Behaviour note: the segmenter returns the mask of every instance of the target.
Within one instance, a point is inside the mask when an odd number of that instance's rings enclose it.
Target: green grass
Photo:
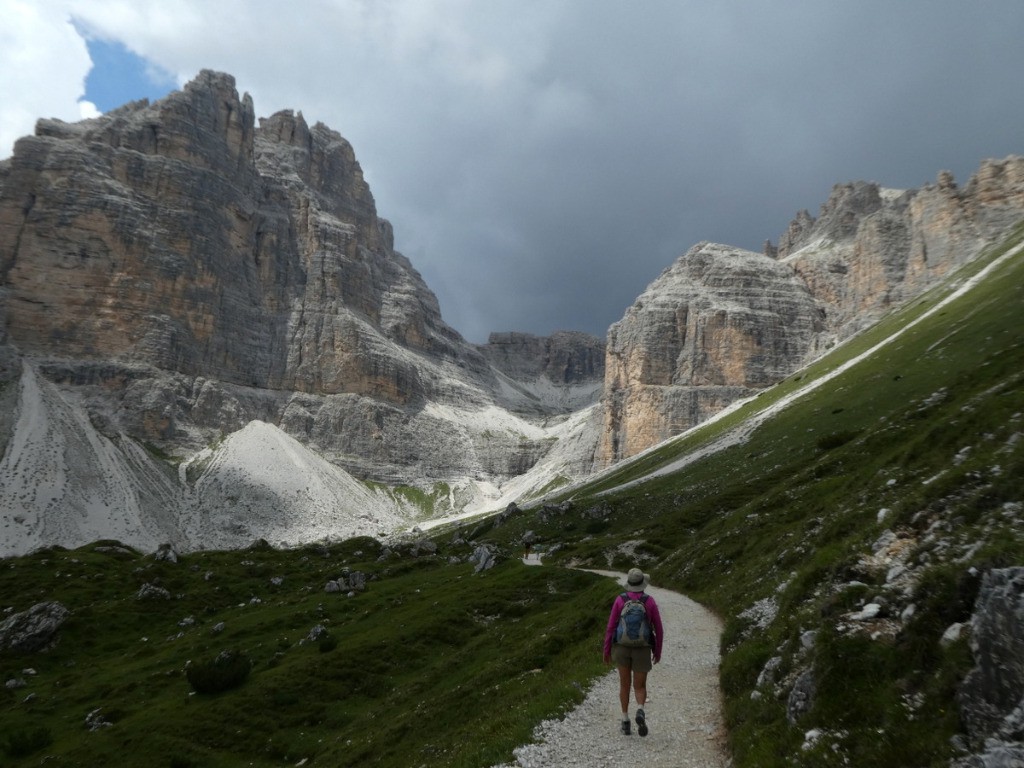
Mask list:
[[[282,552],[271,550],[193,554],[172,565],[133,554],[95,552],[94,545],[74,551],[49,551],[4,562],[0,582],[5,606],[19,611],[42,599],[58,598],[73,611],[54,650],[29,657],[0,656],[4,680],[18,677],[26,665],[35,669],[27,687],[0,693],[0,744],[10,765],[35,764],[45,755],[55,765],[284,765],[305,759],[321,765],[489,765],[509,758],[512,747],[529,740],[533,724],[570,706],[601,667],[598,649],[604,620],[588,607],[604,603],[614,587],[594,575],[557,569],[527,568],[512,560],[475,576],[470,565],[448,566],[440,557],[376,561],[380,546],[368,539],[339,546]],[[239,685],[214,694],[194,693],[185,667],[208,663],[227,649],[251,659],[251,673]],[[367,590],[352,597],[324,592],[323,586],[344,567],[363,570],[372,577]],[[173,599],[140,602],[134,597],[143,583],[157,583],[170,591]],[[93,732],[85,730],[85,715],[98,708],[112,726]],[[305,639],[317,624],[327,628],[333,644]]]
[[[534,530],[548,563],[625,569],[639,562],[659,583],[687,593],[723,616],[721,679],[730,747],[736,768],[776,766],[948,766],[951,736],[961,731],[954,691],[972,663],[967,643],[938,644],[945,627],[969,617],[980,571],[1024,563],[1024,533],[1005,505],[1024,502],[1024,261],[1016,257],[971,293],[916,324],[898,339],[762,423],[745,441],[657,479],[599,495],[701,446],[919,318],[951,290],[939,287],[713,425],[696,430],[586,488],[574,488],[569,512],[527,510],[506,520],[478,520],[434,532],[438,556],[380,559],[381,545],[370,538],[296,550],[195,553],[174,564],[115,550],[46,551],[0,562],[0,609],[22,610],[41,600],[59,599],[73,611],[54,650],[26,657],[0,655],[3,680],[26,675],[27,687],[0,690],[0,757],[10,765],[276,766],[280,765],[487,766],[507,761],[539,721],[570,708],[603,668],[599,654],[606,602],[617,589],[609,580],[561,567],[525,568],[516,561],[524,531]],[[909,597],[898,594],[866,558],[886,528],[906,538],[918,580]],[[912,620],[876,637],[844,627],[844,616],[875,596],[917,608]],[[194,693],[187,665],[210,664],[226,650],[252,662],[247,678],[216,693]],[[786,718],[786,696],[796,674],[813,669],[818,689],[810,710],[794,725]],[[367,591],[351,597],[322,589],[346,567],[370,574]],[[460,561],[481,541],[494,545],[504,560],[480,575]],[[741,614],[759,600],[774,600],[779,612],[763,628]],[[778,683],[752,698],[759,672],[778,655]],[[169,590],[171,600],[139,602],[134,595],[147,582]],[[976,271],[1024,236],[1019,229],[1008,242],[969,266]],[[111,726],[89,733],[84,718],[97,707]],[[826,735],[814,746],[803,750],[804,733],[816,727]],[[426,503],[436,495],[399,491],[411,503]],[[818,632],[811,651],[800,642],[807,631]],[[470,544],[451,545],[456,531]],[[306,640],[317,625],[327,634]]]
[[[412,511],[416,520],[427,520],[457,511],[461,505],[460,499],[453,498],[453,488],[447,483],[437,482],[428,490],[412,486],[388,486],[375,482],[366,482],[367,486],[373,490],[389,495],[403,508]]]
[[[939,287],[722,421],[696,430],[589,487],[572,489],[575,513],[552,517],[543,524],[529,514],[483,534],[497,542],[512,542],[528,527],[557,549],[552,561],[624,568],[631,564],[617,549],[622,541],[640,541],[637,550],[659,584],[675,587],[708,605],[725,619],[721,675],[732,751],[736,766],[829,765],[946,765],[951,755],[949,738],[960,731],[954,689],[972,663],[964,643],[943,649],[937,641],[948,625],[968,618],[977,585],[965,577],[968,570],[1024,564],[1024,535],[1018,522],[1003,513],[1003,504],[1024,502],[1024,304],[1024,257],[1016,256],[970,293],[927,317],[889,344],[764,422],[741,444],[715,453],[675,473],[597,497],[597,493],[638,477],[713,439],[794,389],[841,365],[919,317],[951,290]],[[843,616],[878,594],[907,603],[863,563],[873,543],[887,527],[915,543],[910,564],[921,569],[914,618],[886,641],[837,630]],[[814,707],[794,726],[785,719],[785,686],[775,695],[751,699],[757,677],[768,658],[781,654],[784,674],[811,667],[820,681]],[[778,617],[762,631],[739,615],[756,601],[775,597]],[[822,728],[829,736],[811,750],[800,749],[805,731]],[[974,272],[1022,239],[1019,229],[1012,240],[970,267]],[[589,530],[580,510],[602,507],[600,528]],[[807,630],[819,631],[813,653],[801,652],[799,638]],[[852,580],[868,584],[862,588],[842,588]],[[942,536],[928,536],[936,524]]]

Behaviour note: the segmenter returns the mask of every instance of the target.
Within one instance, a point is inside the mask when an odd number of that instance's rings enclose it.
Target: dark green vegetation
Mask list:
[[[965,296],[924,317],[951,289],[936,289],[727,417],[621,469],[599,486],[574,490],[568,512],[527,510],[518,516],[464,524],[462,537],[496,546],[508,559],[481,575],[446,558],[467,556],[471,545],[451,545],[453,529],[436,534],[439,556],[378,558],[380,545],[368,539],[281,553],[270,549],[189,555],[176,564],[116,551],[50,551],[0,562],[0,608],[22,609],[55,598],[73,611],[54,650],[26,657],[0,656],[4,680],[25,675],[28,687],[0,692],[0,759],[15,765],[70,765],[257,766],[288,765],[489,766],[509,759],[513,747],[529,740],[534,725],[579,701],[586,683],[603,670],[598,652],[606,608],[616,586],[593,575],[555,567],[527,568],[516,562],[524,532],[534,530],[550,564],[627,568],[639,561],[659,585],[679,589],[711,607],[725,619],[721,676],[733,757],[737,766],[947,766],[960,724],[953,694],[972,661],[965,641],[939,644],[946,627],[969,617],[981,571],[1024,562],[1024,258],[1017,255]],[[596,492],[635,478],[713,441],[917,319],[899,338],[764,421],[743,440],[663,476],[600,496]],[[818,687],[810,708],[792,725],[787,719],[787,697],[797,675],[811,669]],[[912,579],[890,581],[874,545],[888,529]],[[351,597],[323,592],[344,566],[371,575],[367,591]],[[889,608],[876,622],[858,622],[849,615],[879,597]],[[135,593],[147,582],[168,589],[171,599],[138,601]],[[194,693],[186,667],[204,669],[213,693]],[[110,726],[88,732],[85,717],[97,708]],[[777,657],[776,678],[755,692],[758,676]],[[801,748],[811,728],[824,734],[814,745]],[[976,271],[1002,253],[997,249],[969,268]],[[905,622],[898,615],[911,603],[917,611]],[[1024,240],[1019,229],[1002,250]],[[817,632],[809,650],[800,640]]]
[[[513,747],[529,740],[534,722],[555,715],[582,698],[583,685],[602,668],[597,647],[605,618],[590,606],[605,603],[615,586],[593,575],[560,569],[528,568],[512,561],[475,576],[471,565],[447,565],[442,557],[393,556],[379,562],[380,544],[368,539],[281,553],[266,547],[247,551],[193,554],[173,564],[120,549],[51,550],[1,562],[0,585],[4,606],[20,611],[43,599],[60,599],[72,612],[53,650],[28,656],[0,655],[2,680],[25,679],[27,687],[0,690],[0,765],[35,765],[48,755],[47,766],[272,766],[305,764],[333,766],[482,766],[507,760]],[[345,567],[368,574],[367,590],[353,595],[324,592],[324,585]],[[166,588],[171,599],[136,599],[144,583]],[[84,721],[95,710],[108,725],[91,732]]]
[[[509,543],[528,528],[557,550],[547,561],[626,569],[639,557],[659,585],[675,588],[706,604],[725,619],[721,676],[733,757],[737,766],[829,765],[944,766],[953,754],[949,739],[962,729],[954,698],[957,685],[973,663],[965,639],[945,646],[938,642],[948,625],[969,619],[980,575],[987,568],[1024,564],[1024,258],[1018,254],[966,295],[944,306],[871,355],[751,430],[747,439],[669,474],[598,497],[591,488],[572,493],[573,512],[521,517],[482,536]],[[947,287],[924,296],[806,370],[766,392],[723,421],[695,432],[600,481],[598,491],[640,476],[718,438],[804,384],[850,360],[937,305],[951,290]],[[787,697],[797,675],[812,669],[818,689],[811,709],[792,724],[786,719]],[[886,529],[891,531],[909,577],[890,582],[873,546]],[[851,620],[849,615],[877,597],[890,607],[874,623]],[[758,676],[772,657],[780,657],[775,680],[754,694]],[[1020,228],[1006,244],[969,268],[973,273],[1024,239]],[[816,745],[803,750],[805,733],[814,728],[824,733]],[[818,632],[812,649],[803,649],[801,635]],[[913,603],[913,618],[901,623],[900,611]],[[771,609],[760,623],[754,605]]]

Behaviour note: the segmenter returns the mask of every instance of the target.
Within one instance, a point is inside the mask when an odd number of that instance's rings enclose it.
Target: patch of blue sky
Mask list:
[[[144,98],[154,101],[166,95],[177,88],[177,83],[172,75],[133,53],[119,42],[94,39],[86,40],[93,66],[86,78],[84,100],[92,103],[102,112],[112,110],[126,103]]]

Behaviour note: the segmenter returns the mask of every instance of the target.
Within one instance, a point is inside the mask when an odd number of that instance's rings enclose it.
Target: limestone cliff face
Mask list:
[[[903,191],[882,189],[875,183],[860,182],[836,185],[816,220],[803,210],[780,238],[776,255],[799,274],[825,309],[827,332],[835,339],[843,339],[874,321],[882,312],[922,292],[942,276],[974,258],[986,244],[1024,216],[1024,157],[1011,157],[1004,160],[986,160],[964,188],[960,190],[949,172],[940,173],[936,182],[918,189]]]
[[[496,371],[505,376],[526,400],[517,406],[510,402],[510,406],[529,409],[533,401],[549,402],[553,400],[561,405],[565,412],[578,410],[595,402],[603,384],[605,368],[605,343],[601,339],[579,332],[559,331],[548,337],[512,332],[491,334],[487,344],[478,348]]]
[[[947,273],[970,261],[993,239],[1024,218],[1024,158],[1012,157],[999,161],[986,161],[963,189],[958,189],[950,174],[941,172],[935,184],[908,191],[887,190],[867,181],[836,185],[816,219],[805,210],[797,214],[775,246],[767,242],[763,256],[725,247],[699,244],[663,273],[609,331],[603,407],[604,423],[597,464],[607,465],[634,454],[701,421],[737,399],[774,384],[836,343],[873,324],[885,311],[921,293]]]
[[[73,124],[47,120],[17,143],[13,157],[0,164],[0,321],[7,358],[15,351],[81,403],[106,435],[124,434],[184,458],[255,420],[275,425],[358,477],[397,483],[507,478],[531,467],[551,445],[532,423],[596,400],[593,385],[586,403],[524,388],[496,369],[441,318],[437,300],[407,259],[395,250],[391,225],[380,217],[351,145],[334,131],[288,110],[257,121],[249,95],[239,96],[232,76],[205,71],[184,88],[155,103],[135,102],[102,117]],[[509,410],[501,425],[478,414]],[[22,369],[15,358],[4,367],[14,376]],[[563,383],[577,395],[583,379]]]
[[[256,279],[254,241],[259,181],[253,162],[253,110],[249,99],[239,100],[229,79],[206,76],[158,105],[131,104],[106,117],[71,125],[41,120],[35,136],[19,139],[0,188],[0,270],[8,296],[6,325],[11,341],[32,354],[89,358],[99,360],[126,359],[189,373],[209,372],[223,379],[264,384],[284,373],[271,354],[281,334],[280,323],[266,317],[263,308],[274,299]]]
[[[536,379],[543,377],[556,384],[584,384],[603,379],[605,345],[602,339],[578,332],[560,331],[546,337],[514,332],[492,333],[487,344],[479,348],[485,357],[499,370],[518,380]]]
[[[804,358],[822,327],[820,311],[806,286],[789,267],[760,254],[715,244],[699,243],[664,272],[629,309],[623,319],[609,328],[603,401],[604,429],[599,456],[608,465],[699,423],[729,403],[777,381],[792,369],[793,361]]]
[[[374,201],[349,143],[322,124],[309,128],[300,114],[280,113],[255,125],[251,99],[238,97],[231,77],[205,71],[193,83],[156,104],[131,104],[110,115],[73,125],[43,120],[35,136],[19,140],[0,192],[0,271],[9,294],[7,326],[13,343],[36,354],[149,364],[163,370],[263,388],[318,392],[358,392],[401,404],[428,385],[408,363],[371,354],[391,342],[430,355],[467,357],[479,373],[484,362],[441,320],[436,299],[406,259],[394,252],[390,226],[376,216]]]

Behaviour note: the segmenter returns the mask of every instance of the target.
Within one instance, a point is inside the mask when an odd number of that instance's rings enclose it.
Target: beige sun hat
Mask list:
[[[633,568],[628,571],[625,585],[629,591],[636,592],[643,592],[648,586],[650,582],[650,577],[637,568]]]

